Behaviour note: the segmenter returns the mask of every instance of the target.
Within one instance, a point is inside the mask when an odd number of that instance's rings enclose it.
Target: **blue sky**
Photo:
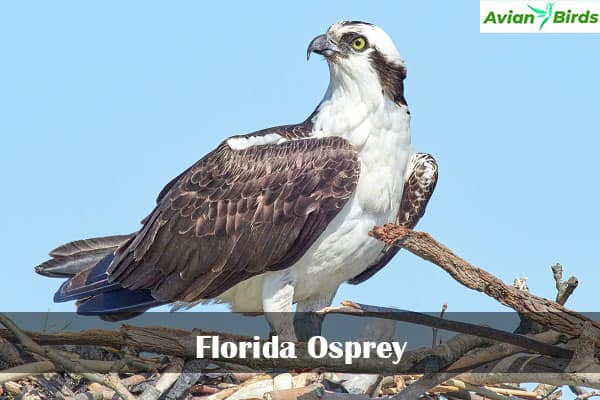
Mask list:
[[[152,207],[156,195],[167,181],[205,154],[227,136],[305,119],[321,98],[329,81],[325,62],[316,56],[307,64],[305,50],[310,40],[337,20],[358,19],[377,23],[390,34],[407,63],[406,95],[411,111],[414,149],[434,154],[440,167],[439,185],[419,229],[427,231],[464,258],[511,283],[516,276],[527,276],[533,293],[553,298],[555,291],[549,265],[558,261],[581,282],[569,305],[577,310],[597,311],[597,283],[600,277],[597,255],[599,219],[597,174],[600,77],[599,35],[481,35],[478,26],[479,11],[477,2],[362,2],[345,0],[325,2],[208,2],[104,1],[3,2],[0,6],[0,96],[1,252],[3,256],[0,303],[5,311],[72,311],[73,304],[52,304],[52,296],[60,281],[37,276],[32,270],[54,246],[73,239],[132,232]],[[438,268],[402,251],[387,268],[362,286],[343,286],[335,300],[350,299],[368,304],[389,305],[420,311],[436,311],[447,301],[450,311],[496,311],[504,308],[482,294],[464,289]]]

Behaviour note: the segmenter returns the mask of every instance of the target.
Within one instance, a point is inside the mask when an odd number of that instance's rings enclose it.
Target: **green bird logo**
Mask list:
[[[543,19],[539,28],[539,31],[541,31],[543,27],[546,23],[552,16],[553,11],[553,7],[556,2],[556,1],[552,2],[548,2],[546,6],[545,10],[543,10],[533,7],[529,4],[528,6],[532,11],[536,13],[538,18],[542,18]]]

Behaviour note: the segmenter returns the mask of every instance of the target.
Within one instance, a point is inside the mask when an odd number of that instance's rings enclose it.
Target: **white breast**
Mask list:
[[[293,268],[298,283],[295,289],[295,300],[298,301],[320,292],[334,290],[343,282],[354,277],[376,262],[380,258],[383,243],[369,236],[369,231],[375,226],[395,221],[400,204],[404,182],[404,174],[413,151],[410,142],[408,111],[390,102],[375,112],[371,111],[351,134],[349,140],[358,148],[361,165],[361,172],[355,193],[318,240],[307,253]],[[318,134],[323,134],[326,130],[321,130]]]
[[[369,236],[369,232],[373,227],[394,221],[398,211],[402,194],[405,172],[412,153],[409,129],[409,116],[406,108],[397,105],[386,99],[379,104],[369,105],[364,102],[357,108],[339,101],[325,101],[321,104],[318,115],[320,119],[314,120],[314,136],[342,136],[352,142],[359,154],[361,171],[356,191],[325,231],[298,262],[285,272],[292,275],[295,281],[294,298],[295,302],[323,293],[334,292],[341,283],[354,277],[376,262],[382,255],[383,243]],[[262,289],[265,273],[240,283],[220,296],[218,301],[231,304],[233,310],[241,312],[262,312]],[[279,271],[268,274],[284,273]]]

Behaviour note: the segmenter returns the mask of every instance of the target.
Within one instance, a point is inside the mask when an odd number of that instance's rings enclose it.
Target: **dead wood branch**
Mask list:
[[[581,336],[577,339],[574,356],[570,359],[524,354],[515,354],[487,364],[482,365],[474,369],[471,374],[462,374],[459,378],[470,382],[469,376],[484,375],[488,378],[483,378],[487,384],[499,382],[492,379],[493,376],[501,376],[505,380],[500,382],[535,382],[558,386],[566,385],[598,388],[600,378],[593,374],[600,372],[600,365],[594,355],[594,344],[598,340],[593,336],[593,330],[590,323],[585,323]],[[583,380],[575,377],[583,377],[587,380],[586,384],[582,384]],[[538,335],[549,335],[548,331]],[[552,376],[552,380],[548,380],[548,376]],[[509,375],[512,380],[508,380]],[[576,379],[580,379],[578,384]]]
[[[485,370],[487,375],[501,373],[515,375],[525,372],[528,377],[535,375],[544,375],[543,371],[552,373],[553,378],[559,376],[556,372],[566,371],[570,359],[550,357],[541,357],[537,355],[521,354],[515,354],[526,350],[521,347],[504,343],[497,343],[491,346],[484,347],[468,353],[446,369],[447,371],[458,370],[470,370],[478,366],[477,370]],[[406,388],[406,399],[410,399],[426,392],[438,383],[443,382],[455,376],[460,380],[466,375],[467,379],[474,374],[446,373],[426,375],[416,382]],[[562,335],[552,331],[547,331],[530,336],[543,343],[557,343]],[[485,398],[483,396],[473,395],[473,399]],[[479,384],[488,384],[484,379]],[[509,381],[499,382],[494,381],[489,383],[502,383]],[[502,360],[497,363],[490,363],[496,360]],[[485,374],[475,374],[479,376]]]
[[[0,324],[4,325],[15,336],[26,351],[37,354],[48,359],[54,363],[60,365],[68,371],[75,372],[79,374],[90,381],[99,383],[107,386],[114,390],[123,400],[135,400],[134,396],[124,386],[117,377],[110,375],[104,375],[92,372],[88,372],[82,365],[70,359],[47,347],[42,347],[27,336],[24,332],[20,330],[14,322],[4,315],[0,313]]]
[[[442,371],[472,349],[491,343],[483,338],[475,336],[460,335],[432,349],[422,349],[405,352],[399,364],[393,365],[393,360],[373,358],[365,359],[355,359],[354,364],[348,365],[341,359],[328,358],[316,359],[309,356],[304,343],[298,343],[296,347],[297,358],[266,359],[262,358],[238,358],[226,359],[227,363],[249,367],[256,370],[324,368],[331,371],[348,372],[378,373],[425,372]],[[76,333],[69,332],[49,333],[31,333],[41,344],[95,344],[94,339],[104,335],[103,344],[116,348],[126,347],[141,352],[158,353],[188,359],[196,359],[196,343],[198,335],[219,335],[222,342],[252,341],[251,338],[231,334],[196,330],[190,331],[158,327],[140,327],[123,325],[119,331],[101,330],[87,330]],[[10,340],[15,338],[14,332],[9,334],[0,330],[0,335]],[[77,364],[81,370],[85,370],[81,364]]]
[[[578,280],[573,276],[568,279],[568,281],[563,281],[563,269],[561,264],[557,263],[551,267],[557,291],[555,298],[556,302],[562,305],[565,305],[568,299],[574,291],[578,284]],[[553,385],[543,384],[538,384],[534,391],[544,397],[547,397],[556,391],[558,387]],[[542,331],[546,329],[538,324],[532,323],[530,324],[534,326],[542,328],[537,331]],[[521,326],[525,328],[526,322],[522,318],[521,322]]]
[[[567,370],[569,372],[576,372],[583,371],[590,368],[593,368],[598,365],[598,361],[595,356],[595,344],[599,342],[599,339],[595,331],[592,327],[591,323],[587,322],[583,324],[582,332],[576,343],[575,353],[569,363]]]
[[[434,327],[432,329],[432,343],[431,347],[434,347],[437,343],[437,337],[439,329]],[[445,302],[442,306],[442,307],[439,318],[444,320],[444,316],[448,306]],[[442,339],[440,337],[440,343]]]
[[[12,343],[0,337],[0,368],[5,368],[21,364],[25,362],[18,350]]]
[[[476,385],[489,385],[509,382],[516,383],[537,382],[557,386],[567,385],[572,386],[579,386],[600,389],[600,374],[596,373],[566,373],[531,372],[507,373],[496,372],[492,373],[464,373],[456,377],[463,381]]]
[[[384,307],[373,306],[344,301],[342,307],[328,307],[318,312],[325,314],[342,314],[360,316],[367,316],[413,323],[437,328],[486,338],[491,340],[508,343],[536,352],[563,358],[567,358],[572,356],[572,351],[538,341],[526,336],[507,332],[488,327],[444,319],[421,313],[410,311]]]
[[[567,281],[563,281],[563,266],[559,263],[557,263],[551,267],[556,286],[557,292],[556,298],[556,302],[562,305],[564,305],[568,299],[572,294],[578,285],[578,280],[575,276],[571,276]]]
[[[524,351],[526,350],[521,347],[505,343],[496,343],[496,344],[469,352],[458,360],[447,369],[452,370],[470,370],[478,366],[484,365],[493,361],[499,360]],[[539,334],[530,335],[528,336],[542,342],[552,344],[558,343],[563,335],[553,331],[547,331]]]
[[[420,396],[436,386],[457,375],[457,373],[434,373],[430,374],[427,374],[423,376],[414,383],[408,386],[398,394],[394,396],[394,400],[412,400],[416,399]]]
[[[266,393],[264,397],[265,400],[295,400],[300,398],[304,399],[306,395],[314,391],[319,390],[324,390],[321,385],[317,384],[313,384],[308,386],[275,391]]]
[[[512,396],[508,396],[501,394],[489,389],[470,384],[457,379],[450,379],[447,383],[451,385],[460,389],[469,391],[493,400],[517,400]]]
[[[62,372],[66,370],[63,367],[50,361],[37,361],[16,366],[8,369],[0,370],[0,383],[18,379],[30,376],[53,372]],[[64,352],[59,353],[81,364],[86,370],[101,373],[108,373],[114,370],[115,362],[111,361],[91,360],[78,358],[75,354]],[[143,371],[154,371],[159,369],[164,366],[157,362],[151,362],[146,360],[135,363],[135,365],[126,365],[118,371],[124,373]]]
[[[176,358],[171,364],[167,370],[163,372],[161,376],[154,386],[148,386],[144,391],[139,397],[139,400],[158,400],[177,380],[181,374],[182,369],[184,364],[182,359]]]
[[[394,224],[387,224],[382,227],[375,227],[371,233],[371,235],[391,245],[399,246],[424,259],[440,267],[467,288],[481,292],[495,299],[502,304],[520,313],[527,314],[530,319],[540,324],[565,334],[576,337],[580,335],[583,323],[587,321],[591,323],[594,330],[600,335],[600,323],[594,321],[553,301],[533,295],[528,292],[520,290],[504,283],[498,278],[483,269],[474,266],[456,255],[449,249],[435,240],[427,233],[419,232]]]

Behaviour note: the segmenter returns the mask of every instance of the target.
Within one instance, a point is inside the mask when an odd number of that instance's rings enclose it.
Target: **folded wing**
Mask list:
[[[395,223],[413,229],[424,214],[428,203],[432,195],[436,185],[438,177],[438,167],[436,161],[430,154],[421,153],[417,153],[412,156],[407,177],[404,187],[399,211]],[[395,255],[401,249],[398,247],[390,246],[386,246],[379,261],[349,281],[348,282],[355,285],[366,281],[384,267]]]
[[[170,189],[161,195],[155,209],[145,220],[142,228],[116,251],[116,255],[108,270],[109,281],[131,290],[147,289],[160,302],[191,301],[214,298],[241,281],[264,272],[287,268],[297,261],[324,230],[354,192],[359,174],[359,165],[356,152],[346,139],[333,138],[312,138],[255,146],[240,150],[233,150],[225,143],[198,162],[170,184]]]

